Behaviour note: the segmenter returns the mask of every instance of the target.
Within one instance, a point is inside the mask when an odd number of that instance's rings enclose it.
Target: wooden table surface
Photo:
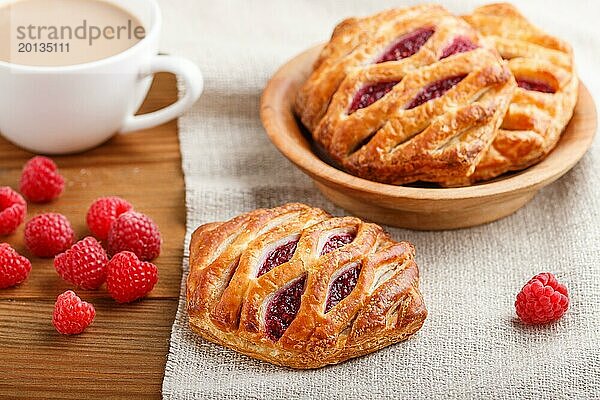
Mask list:
[[[23,244],[23,224],[15,234],[0,239],[9,243],[32,261],[32,271],[27,281],[15,288],[0,290],[0,349],[2,369],[0,376],[0,398],[59,399],[160,398],[160,393],[171,327],[176,311],[181,275],[182,244],[185,232],[185,212],[184,189],[176,121],[149,130],[125,136],[120,135],[94,150],[78,155],[53,157],[66,180],[65,192],[57,201],[42,205],[29,205],[27,220],[39,213],[53,211],[65,214],[71,222],[79,239],[89,234],[85,221],[85,215],[91,202],[100,196],[117,195],[129,200],[136,209],[151,216],[159,226],[164,240],[160,257],[154,261],[159,269],[159,282],[147,298],[131,304],[119,305],[109,297],[104,286],[96,291],[75,290],[82,299],[92,302],[97,312],[94,322],[82,335],[64,336],[57,333],[51,322],[54,300],[62,292],[73,287],[58,276],[51,261],[32,257]],[[22,166],[32,155],[0,138],[0,186],[10,186],[16,189]],[[172,76],[160,74],[156,79],[141,112],[152,111],[176,100],[176,82]]]

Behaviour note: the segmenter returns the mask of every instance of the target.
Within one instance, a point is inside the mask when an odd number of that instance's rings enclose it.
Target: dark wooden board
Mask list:
[[[55,297],[72,286],[60,279],[52,265],[52,261],[32,257],[23,244],[23,225],[14,235],[0,238],[31,259],[33,268],[30,277],[24,284],[12,289],[0,290],[0,352],[4,371],[0,376],[0,398],[59,398],[64,399],[159,398],[171,327],[176,310],[181,274],[182,245],[185,232],[185,211],[184,188],[176,121],[146,131],[127,135],[119,135],[94,150],[78,155],[53,157],[67,181],[65,193],[58,201],[42,205],[29,205],[28,219],[41,212],[53,211],[65,214],[70,220],[79,238],[89,234],[85,222],[85,215],[90,204],[97,196],[118,195],[130,201],[136,209],[151,216],[159,226],[164,240],[161,256],[154,261],[159,268],[159,282],[148,298],[132,304],[120,305],[111,300],[104,287],[97,291],[75,290],[83,299],[91,301],[98,311],[95,321],[82,335],[67,337],[58,334],[50,323]],[[0,186],[17,187],[22,166],[32,155],[0,138]],[[153,111],[176,100],[177,94],[175,78],[161,73],[156,79],[141,112]]]

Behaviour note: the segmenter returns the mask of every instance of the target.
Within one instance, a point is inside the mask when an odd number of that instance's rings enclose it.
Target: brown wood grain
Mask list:
[[[597,115],[594,101],[584,84],[580,85],[578,102],[572,119],[554,150],[541,162],[518,173],[507,175],[483,184],[459,188],[437,188],[398,186],[379,183],[362,179],[335,168],[319,158],[303,133],[294,115],[292,107],[299,89],[309,75],[322,46],[316,46],[298,55],[279,69],[267,84],[261,99],[261,118],[267,134],[279,151],[314,180],[317,187],[329,199],[352,214],[382,224],[420,230],[434,230],[464,228],[497,220],[513,213],[533,198],[539,190],[562,176],[574,166],[591,146],[597,127]]]
[[[82,335],[67,337],[58,334],[50,323],[55,296],[73,287],[60,279],[53,268],[52,261],[32,257],[23,244],[23,225],[15,234],[0,239],[9,243],[32,260],[32,273],[26,282],[12,289],[0,290],[0,352],[4,371],[0,376],[0,398],[57,398],[66,399],[97,398],[159,398],[171,327],[176,310],[181,274],[182,245],[185,232],[185,212],[184,189],[176,121],[149,130],[129,135],[119,135],[94,150],[78,155],[53,157],[67,182],[64,194],[57,200],[49,204],[29,206],[27,221],[38,213],[51,211],[66,214],[80,239],[89,234],[85,222],[85,215],[91,202],[99,196],[117,195],[129,200],[136,209],[151,216],[159,226],[163,239],[161,256],[154,261],[159,269],[159,282],[145,300],[121,306],[109,297],[104,287],[96,291],[75,290],[85,300],[91,301],[98,311],[95,321]],[[0,138],[0,186],[10,186],[16,189],[22,166],[32,155]],[[155,81],[141,112],[151,111],[173,102],[177,96],[175,78],[161,73]]]

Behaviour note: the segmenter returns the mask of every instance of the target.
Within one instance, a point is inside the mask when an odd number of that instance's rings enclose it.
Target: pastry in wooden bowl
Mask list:
[[[190,271],[187,282],[187,307],[191,328],[204,338],[250,356],[279,365],[304,369],[317,368],[367,354],[389,345],[406,339],[421,328],[427,313],[418,287],[419,273],[414,260],[415,250],[409,242],[394,242],[381,227],[352,217],[336,218],[319,209],[300,204],[287,204],[276,208],[255,210],[228,221],[203,225],[194,232],[190,247]]]
[[[439,6],[419,6],[409,9],[383,13],[373,19],[351,19],[336,29],[331,42],[308,49],[282,65],[269,81],[261,97],[261,118],[267,134],[276,148],[314,181],[316,186],[329,200],[353,214],[378,223],[419,230],[434,230],[464,228],[494,221],[512,214],[532,199],[539,190],[557,180],[575,166],[592,145],[597,128],[597,115],[594,100],[584,85],[580,83],[577,91],[572,93],[577,80],[568,46],[534,28],[508,6],[498,6],[492,13],[488,7],[480,9],[464,20],[468,26],[458,22]],[[364,163],[360,171],[330,161],[332,150],[344,155],[345,137],[352,137],[381,114],[371,112],[393,99],[398,83],[386,95],[387,85],[365,90],[353,107],[362,106],[380,96],[379,100],[350,114],[341,113],[329,119],[331,126],[320,126],[337,96],[345,96],[348,111],[355,100],[337,90],[349,75],[384,68],[394,71],[395,66],[429,57],[435,63],[414,69],[428,68],[435,69],[437,64],[460,59],[481,48],[452,55],[438,62],[433,55],[444,56],[446,47],[432,42],[436,34],[432,34],[419,49],[414,51],[429,33],[415,25],[441,17],[456,32],[468,33],[481,46],[498,49],[499,65],[510,67],[521,83],[520,89],[513,80],[513,96],[507,105],[508,113],[496,121],[500,126],[487,151],[466,168],[459,162],[448,165],[457,174],[444,176],[438,181],[444,185],[466,187],[434,187],[420,184],[404,185],[385,184],[416,178],[417,173],[407,173],[411,165],[423,170],[436,164],[417,164],[455,148],[455,160],[467,160],[475,154],[460,145],[461,135],[422,158],[419,152],[426,149],[428,138],[417,139],[426,130],[407,141],[415,147],[399,146],[404,155],[413,153],[415,162],[397,168],[400,179],[389,179],[397,165],[388,151],[387,133],[413,121],[399,120],[371,137],[367,134],[365,142],[381,139],[383,144],[377,151],[381,158],[376,164]],[[395,15],[406,27],[410,24],[419,39],[394,42],[386,53],[386,46],[376,41],[371,47],[363,42],[388,31],[392,25],[385,19]],[[443,95],[420,106],[426,108],[458,92],[460,83]],[[544,93],[536,79],[541,76],[554,85],[555,93]],[[458,40],[447,52],[452,53],[454,48],[465,50],[472,47]],[[470,183],[521,168],[525,169],[476,184]],[[439,131],[440,135],[451,135],[457,125],[448,125]],[[326,138],[324,149],[318,149],[319,137]],[[347,121],[362,112],[355,126]],[[571,110],[572,96],[578,94],[575,110]],[[561,128],[573,111],[573,116],[561,135]],[[390,159],[389,170],[380,167],[385,159]],[[361,63],[355,65],[351,53],[361,57]],[[400,57],[400,61],[375,62],[393,57]],[[459,175],[461,168],[473,174]],[[389,140],[393,144],[398,137],[391,135]],[[347,162],[355,159],[350,156],[341,158]],[[365,152],[365,161],[374,154]],[[365,146],[359,141],[355,146],[361,149]],[[302,124],[313,132],[308,135]],[[343,138],[337,144],[331,138]],[[389,108],[390,116],[398,110]],[[447,166],[439,159],[440,168]],[[356,175],[362,171],[366,179]],[[473,33],[474,26],[482,31]],[[537,65],[546,65],[537,71]],[[556,146],[550,151],[556,138]]]
[[[575,71],[572,49],[566,42],[545,33],[528,22],[514,6],[505,3],[488,5],[476,9],[472,14],[464,17],[467,22],[481,33],[508,63],[510,69],[516,78],[518,85],[507,113],[504,118],[491,147],[468,179],[456,184],[464,184],[491,179],[509,171],[522,170],[540,161],[555,147],[561,135],[571,118],[577,101],[579,81]]]
[[[350,173],[374,181],[395,184],[423,181],[448,184],[467,179],[487,153],[506,112],[516,87],[515,79],[497,51],[481,38],[477,31],[464,21],[437,5],[422,5],[410,8],[389,10],[366,18],[345,20],[335,28],[331,40],[323,49],[314,66],[313,72],[299,91],[295,104],[296,112],[317,143],[334,162]]]

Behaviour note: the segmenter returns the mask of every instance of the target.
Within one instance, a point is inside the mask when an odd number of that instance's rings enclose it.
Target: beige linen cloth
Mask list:
[[[600,153],[597,139],[592,149],[573,170],[557,182],[541,191],[529,204],[514,215],[494,223],[470,229],[441,232],[419,232],[389,228],[394,238],[412,241],[416,245],[421,284],[429,315],[421,331],[409,340],[358,359],[313,371],[294,371],[258,361],[202,340],[188,329],[183,287],[188,267],[185,260],[181,298],[172,333],[163,387],[164,399],[329,399],[414,398],[421,399],[462,398],[600,398]],[[187,222],[186,257],[190,233],[203,222],[226,220],[245,211],[292,201],[306,202],[341,216],[344,212],[325,199],[312,185],[310,179],[288,162],[269,142],[259,120],[259,96],[268,79],[283,62],[309,46],[327,40],[334,25],[345,17],[370,13],[386,8],[417,3],[413,1],[319,0],[225,1],[161,0],[165,20],[162,50],[191,58],[201,66],[206,78],[206,91],[198,103],[180,122],[180,138],[187,192]],[[570,41],[575,47],[582,80],[598,95],[600,87],[600,1],[518,1],[520,9],[541,27]],[[515,320],[514,298],[526,280],[541,271],[552,271],[568,287],[572,305],[562,321],[549,326],[524,327]],[[452,11],[465,14],[479,2],[441,0]]]

